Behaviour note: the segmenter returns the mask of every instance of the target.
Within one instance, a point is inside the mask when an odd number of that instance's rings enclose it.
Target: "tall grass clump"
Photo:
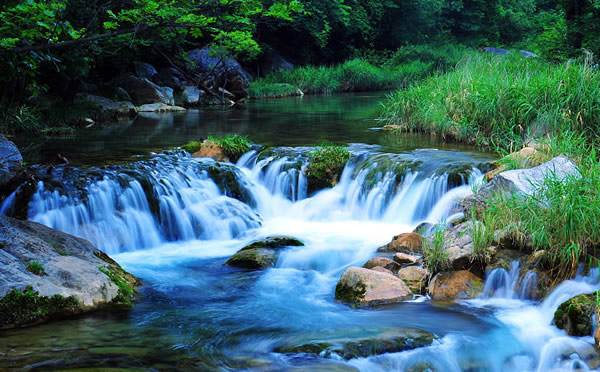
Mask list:
[[[423,240],[423,244],[424,260],[428,268],[432,275],[445,270],[450,267],[448,252],[444,248],[444,230],[439,228],[433,232],[432,237]]]
[[[567,130],[585,134],[589,138],[600,135],[600,128],[597,124],[600,120],[600,72],[588,62],[575,62],[552,64],[539,59],[525,59],[518,56],[489,56],[475,52],[459,63],[456,69],[445,74],[436,75],[405,90],[398,91],[390,96],[384,106],[382,117],[387,123],[399,125],[403,130],[430,133],[446,139],[452,139],[496,149],[512,150],[519,148],[530,135],[535,137],[549,133],[554,134]]]
[[[571,176],[565,179],[559,179],[554,176],[548,176],[532,196],[507,195],[494,197],[488,204],[487,212],[498,226],[510,226],[514,236],[529,237],[530,243],[535,250],[544,250],[546,259],[555,272],[555,278],[566,278],[575,272],[580,262],[585,261],[590,258],[598,258],[600,243],[600,230],[597,225],[600,220],[600,166],[596,151],[592,146],[584,146],[580,152],[587,151],[587,156],[580,161],[579,168],[580,176]]]
[[[285,83],[271,83],[260,80],[251,83],[248,91],[250,98],[276,98],[302,95],[303,93],[300,89],[295,86],[291,84]]]

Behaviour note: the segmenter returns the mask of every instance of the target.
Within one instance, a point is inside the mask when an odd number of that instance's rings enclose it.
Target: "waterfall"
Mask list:
[[[355,153],[345,167],[337,185],[309,196],[306,170],[310,148],[276,148],[265,154],[252,150],[241,157],[236,165],[219,163],[206,159],[194,159],[184,152],[171,152],[155,155],[151,159],[124,165],[91,169],[67,167],[38,171],[40,180],[29,205],[29,219],[89,240],[109,254],[147,248],[174,241],[229,239],[239,237],[260,226],[264,218],[294,217],[309,221],[378,221],[406,225],[445,220],[461,198],[469,194],[473,185],[483,177],[475,166],[468,166],[468,174],[461,174],[458,187],[449,181],[450,172],[440,172],[435,163],[415,159],[412,154],[386,154],[367,152]]]
[[[525,300],[534,298],[536,287],[537,289],[537,276],[536,272],[528,271],[521,280],[520,275],[520,263],[517,259],[511,262],[510,269],[498,268],[491,270],[487,275],[485,282],[483,291],[480,297],[483,298],[518,299]]]

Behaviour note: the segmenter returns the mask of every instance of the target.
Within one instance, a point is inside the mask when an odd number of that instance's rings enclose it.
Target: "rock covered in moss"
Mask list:
[[[326,342],[318,342],[310,343],[298,346],[284,346],[276,348],[275,351],[281,353],[299,353],[320,355],[326,357],[340,357],[346,360],[358,358],[362,358],[389,353],[395,353],[430,346],[436,338],[432,333],[423,330],[408,328],[406,329],[397,329],[385,333],[377,337],[354,340],[329,340]]]
[[[231,266],[249,269],[263,269],[274,266],[278,256],[279,250],[284,248],[298,246],[302,246],[305,244],[295,238],[284,236],[272,236],[257,240],[256,240],[245,246],[230,258],[228,259],[226,263]]]
[[[597,315],[598,308],[597,303],[597,298],[600,294],[600,292],[577,296],[561,304],[554,314],[554,323],[557,327],[562,329],[572,336],[588,336],[592,335],[594,327],[593,320],[594,316]]]
[[[469,299],[477,297],[481,292],[483,288],[483,283],[481,279],[469,271],[463,270],[459,271],[438,273],[429,284],[428,291],[433,300],[442,301],[453,301],[459,299]]]
[[[309,161],[306,172],[309,194],[319,190],[332,187],[336,185],[347,162],[350,158],[350,153],[346,147],[342,146],[326,144],[318,147],[309,153]]]
[[[336,299],[357,306],[369,306],[401,302],[407,300],[412,299],[412,293],[406,284],[400,279],[394,275],[383,272],[356,267],[350,267],[343,274],[336,286],[335,295]]]
[[[87,241],[49,228],[33,222],[21,221],[1,216],[0,221],[0,309],[0,328],[8,328],[28,325],[110,306],[131,306],[135,295],[135,288],[138,283],[134,277],[127,273],[115,262]]]

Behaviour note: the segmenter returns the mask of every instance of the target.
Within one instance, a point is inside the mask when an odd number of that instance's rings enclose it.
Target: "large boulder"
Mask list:
[[[158,72],[154,66],[148,63],[142,62],[134,62],[134,68],[136,76],[143,79],[150,79],[157,75],[159,73]]]
[[[30,325],[56,318],[60,318],[112,306],[131,306],[135,295],[135,288],[138,283],[134,277],[125,271],[115,262],[87,241],[49,228],[36,223],[0,216],[0,328],[7,328]]]
[[[15,177],[22,165],[23,158],[16,145],[0,133],[0,186],[5,184]]]
[[[182,91],[180,95],[180,100],[183,105],[187,107],[194,106],[199,104],[204,94],[204,92],[195,86],[185,86]]]
[[[241,249],[227,260],[226,264],[231,266],[248,269],[264,269],[274,266],[277,260],[280,250],[289,247],[303,246],[305,244],[293,237],[281,236],[272,236],[253,241]]]
[[[336,299],[357,306],[369,306],[401,302],[407,300],[412,299],[412,293],[405,283],[400,279],[392,274],[356,267],[350,267],[343,274],[336,286],[335,293]]]
[[[444,233],[444,249],[447,253],[450,266],[453,270],[462,270],[471,268],[476,259],[474,256],[474,248],[472,236],[472,221],[468,221],[447,229]]]
[[[422,237],[418,233],[412,232],[400,234],[394,237],[391,242],[384,246],[378,249],[379,251],[392,252],[420,253],[422,252]]]
[[[470,272],[465,270],[459,271],[438,273],[429,284],[428,291],[432,299],[436,301],[451,301],[459,299],[469,299],[477,297],[481,292],[483,288],[483,283],[481,279]]]
[[[554,314],[554,322],[557,327],[562,329],[572,336],[592,336],[594,329],[594,317],[598,317],[598,310],[596,304],[597,293],[593,294],[586,294],[577,296],[561,304]]]
[[[423,294],[427,288],[427,282],[430,274],[428,270],[424,268],[416,266],[411,266],[400,269],[396,275],[410,288],[413,293]]]
[[[404,329],[396,329],[384,333],[377,337],[354,340],[329,340],[296,346],[280,346],[274,350],[279,353],[294,354],[313,354],[325,357],[342,358],[346,360],[358,358],[362,358],[389,353],[394,353],[411,350],[422,347],[430,346],[436,338],[434,335],[429,332],[417,329],[408,328]]]
[[[228,56],[222,56],[214,54],[210,48],[193,49],[188,54],[188,58],[192,63],[197,72],[212,74],[212,81],[207,82],[216,89],[220,87],[234,94],[237,100],[248,96],[247,90],[252,77],[235,59]]]
[[[372,258],[366,262],[362,267],[368,269],[373,269],[379,267],[385,268],[390,271],[397,271],[400,267],[400,265],[390,258],[378,256],[373,258]]]
[[[78,94],[75,101],[87,103],[95,107],[98,111],[99,119],[105,120],[131,117],[136,115],[137,109],[133,103],[128,101],[115,101],[105,97],[88,94]]]
[[[133,76],[129,76],[120,82],[120,86],[132,97],[134,104],[139,105],[154,103],[163,103],[169,105],[174,105],[173,89],[168,87],[162,87],[145,78],[141,78]]]
[[[259,60],[260,73],[265,75],[274,72],[284,70],[290,70],[294,68],[294,64],[290,62],[279,53],[273,49],[269,48],[266,48]]]

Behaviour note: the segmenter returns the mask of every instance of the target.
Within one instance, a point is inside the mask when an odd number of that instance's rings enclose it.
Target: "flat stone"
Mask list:
[[[178,106],[169,105],[164,103],[153,103],[149,104],[144,104],[138,107],[137,110],[139,112],[179,112],[186,111],[186,109],[182,107]]]
[[[397,263],[403,265],[407,264],[412,265],[416,264],[420,261],[419,257],[401,252],[395,254],[393,260]]]
[[[397,277],[387,273],[356,267],[350,267],[344,273],[340,279],[336,287],[336,299],[358,306],[369,306],[401,302],[407,300],[412,299],[412,293],[405,283]]]

